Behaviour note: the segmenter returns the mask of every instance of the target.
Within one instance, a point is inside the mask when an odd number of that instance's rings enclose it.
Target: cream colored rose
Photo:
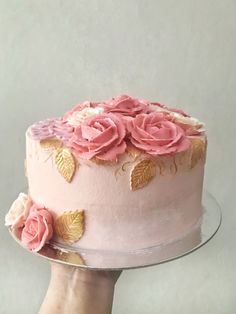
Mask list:
[[[29,196],[23,193],[20,193],[18,197],[13,203],[9,211],[5,217],[5,225],[8,226],[19,227],[23,224],[27,217],[29,212],[30,207],[32,206],[32,202]]]
[[[87,118],[92,117],[92,116],[101,114],[104,110],[104,109],[99,107],[95,108],[88,107],[84,108],[82,110],[73,112],[67,119],[67,122],[71,125],[75,126],[75,127],[79,125]]]
[[[162,113],[166,113],[170,114],[171,113],[169,109],[168,111],[168,109],[154,104],[150,104],[149,107],[150,110],[153,111],[157,111]]]
[[[172,109],[165,106],[160,106],[153,104],[152,104],[148,106],[151,110],[167,114],[172,118],[172,121],[180,126],[185,130],[187,135],[197,135],[205,132],[205,125],[197,119],[189,116],[182,111],[178,109]]]
[[[171,112],[170,115],[174,118],[174,122],[177,123],[187,130],[187,132],[185,132],[189,135],[193,135],[195,133],[199,134],[200,133],[204,133],[205,131],[205,125],[197,119],[193,117],[186,117],[180,114],[175,112]]]

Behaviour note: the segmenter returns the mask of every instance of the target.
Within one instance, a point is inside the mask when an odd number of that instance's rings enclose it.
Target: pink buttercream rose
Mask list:
[[[35,204],[31,207],[29,215],[25,221],[25,225],[22,231],[21,236],[21,240],[24,245],[29,249],[37,253],[51,238],[53,234],[53,220],[52,216],[46,208],[40,208]]]
[[[146,113],[148,110],[148,103],[144,101],[136,99],[126,95],[121,95],[106,102],[102,104],[99,106],[103,107],[105,112],[109,112],[123,115],[124,116],[130,116],[134,117],[138,114],[142,113]]]
[[[109,113],[103,113],[90,118],[83,121],[75,130],[73,136],[67,145],[70,147],[74,154],[81,158],[88,159],[95,157],[99,159],[109,161],[116,160],[118,155],[124,153],[126,148],[126,144],[124,138],[126,134],[126,130],[123,122],[121,118],[113,114]]]
[[[142,150],[154,156],[171,154],[187,150],[190,146],[190,142],[186,136],[184,131],[182,128],[171,121],[169,116],[159,112],[154,112],[149,114],[141,114],[132,120],[130,120],[127,124],[128,131],[130,132],[130,140],[133,145]]]

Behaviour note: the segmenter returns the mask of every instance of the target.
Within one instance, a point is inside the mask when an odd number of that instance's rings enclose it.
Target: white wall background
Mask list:
[[[16,196],[26,185],[23,168],[25,150],[24,133],[28,125],[40,119],[60,115],[74,103],[88,99],[100,100],[122,93],[154,100],[180,107],[206,122],[209,138],[208,162],[206,170],[205,187],[217,197],[223,209],[223,224],[218,234],[209,244],[190,255],[178,260],[155,267],[124,272],[118,281],[113,313],[140,314],[232,314],[236,313],[236,251],[235,168],[236,97],[236,0],[122,0],[118,1],[100,0],[81,1],[51,0],[0,0],[0,189],[1,220],[0,233],[0,313],[9,314],[36,313],[43,298],[49,278],[49,263],[27,253],[14,243],[3,226],[5,213]]]

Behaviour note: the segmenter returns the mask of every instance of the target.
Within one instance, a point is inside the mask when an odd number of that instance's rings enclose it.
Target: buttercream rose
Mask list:
[[[88,159],[95,157],[99,159],[109,161],[116,160],[118,155],[124,153],[126,148],[126,144],[124,138],[126,134],[126,130],[123,121],[117,116],[113,114],[109,113],[103,113],[97,116],[84,120],[75,130],[73,136],[67,145],[70,147],[74,154],[81,158]]]
[[[9,211],[5,217],[5,225],[7,226],[11,226],[14,228],[22,227],[29,213],[30,207],[32,206],[32,202],[29,196],[23,193],[20,193],[18,197],[13,203]]]
[[[80,103],[76,105],[70,110],[65,113],[63,117],[63,120],[66,121],[74,114],[72,113],[78,112],[86,108],[92,108],[96,107],[99,103],[93,103],[88,101],[84,101],[86,102]]]
[[[37,205],[33,205],[30,210],[29,216],[26,218],[25,225],[22,231],[21,238],[22,243],[29,249],[37,253],[51,238],[53,234],[53,220],[52,216],[47,209],[43,208],[39,208]]]
[[[105,112],[109,112],[123,115],[124,116],[130,116],[134,117],[138,114],[142,113],[146,113],[148,110],[148,106],[146,102],[144,101],[139,100],[126,95],[121,95],[106,102],[100,105],[104,108]]]
[[[176,113],[184,117],[190,117],[189,115],[182,110],[178,108],[171,108],[157,102],[152,102],[149,106],[150,111],[148,112],[156,111],[166,113],[171,115]]]
[[[101,114],[104,110],[103,108],[97,107],[95,108],[88,107],[84,108],[82,110],[73,112],[70,116],[68,116],[67,120],[68,124],[69,124],[75,127],[79,125],[86,119],[95,115]]]
[[[186,135],[190,136],[199,135],[203,134],[205,132],[205,128],[204,124],[197,119],[196,118],[184,116],[178,113],[172,113],[172,117],[174,122],[180,126],[181,128],[185,130]]]
[[[49,119],[36,123],[29,128],[27,132],[30,137],[36,140],[41,140],[43,139],[56,137],[57,139],[61,140],[66,143],[71,136],[73,132],[74,128],[65,121],[64,121],[60,118],[51,118],[53,119]]]
[[[171,154],[187,150],[190,146],[190,142],[186,136],[184,131],[182,128],[171,121],[169,116],[162,113],[156,112],[148,114],[141,114],[132,120],[130,120],[127,124],[128,131],[130,132],[130,140],[133,145],[142,150],[154,156]]]

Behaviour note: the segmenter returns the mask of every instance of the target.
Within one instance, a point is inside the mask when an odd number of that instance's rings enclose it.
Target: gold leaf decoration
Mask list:
[[[205,154],[205,142],[200,139],[196,139],[191,139],[192,151],[191,158],[191,162],[190,167],[192,168],[197,164],[199,160],[203,158]]]
[[[62,146],[62,142],[60,140],[53,138],[47,138],[49,139],[44,139],[40,140],[40,145],[42,148],[47,150],[52,149],[57,149]]]
[[[79,253],[75,252],[65,252],[58,250],[57,249],[56,256],[59,260],[60,260],[65,262],[74,264],[79,265],[83,265],[85,264],[83,259],[80,255]]]
[[[133,145],[132,144],[128,144],[127,147],[126,152],[127,150],[128,155],[134,158],[136,158],[141,155],[142,151],[137,148]]]
[[[54,223],[54,230],[56,235],[64,242],[68,244],[72,244],[80,239],[84,231],[84,213],[83,209],[82,211],[77,210],[75,211],[67,211],[65,212],[56,219]]]
[[[152,178],[156,175],[156,165],[153,160],[145,159],[136,164],[132,170],[130,178],[130,186],[131,190],[135,190],[143,187],[149,183]]]
[[[178,153],[176,156],[177,157],[177,161],[180,166],[184,166],[189,168],[190,158],[191,157],[190,154],[190,150],[186,150],[186,151]]]
[[[111,166],[117,163],[115,162],[117,161],[114,161],[102,160],[95,157],[94,157],[89,161],[91,161],[96,164],[99,165],[106,165],[110,166],[109,165]]]
[[[174,155],[171,163],[170,166],[170,173],[173,175],[175,175],[178,169],[178,167],[176,163],[175,157]]]
[[[69,150],[65,148],[58,148],[55,155],[55,163],[58,171],[64,178],[67,182],[71,182],[75,172],[76,168],[76,164],[75,160],[73,156]]]
[[[163,176],[165,174],[166,166],[164,161],[159,157],[160,158],[157,158],[156,162],[159,169],[159,174]]]
[[[131,163],[132,162],[128,161],[124,163],[123,162],[121,169],[123,172],[126,172],[128,167],[129,167]]]

